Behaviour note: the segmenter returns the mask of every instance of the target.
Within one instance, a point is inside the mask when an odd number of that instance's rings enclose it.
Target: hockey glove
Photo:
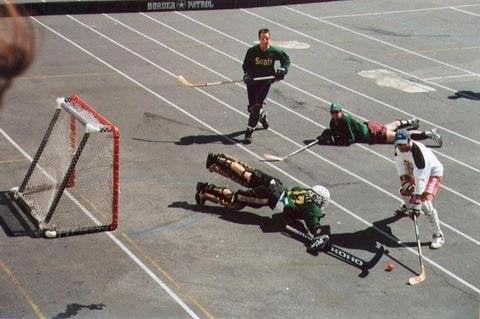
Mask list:
[[[246,72],[243,76],[243,82],[247,85],[249,85],[253,83],[253,80],[252,76],[247,73]]]
[[[403,196],[410,196],[412,195],[415,188],[415,181],[411,176],[405,175],[401,175],[403,176],[400,176],[401,185],[402,185],[400,189],[400,194]]]
[[[278,81],[283,80],[288,71],[286,68],[281,67],[277,69],[275,75],[275,81]]]
[[[413,220],[413,216],[414,214],[417,218],[419,216],[421,208],[422,201],[421,199],[421,195],[420,195],[415,194],[411,196],[408,206],[409,215]]]
[[[319,144],[322,145],[329,145],[334,144],[334,142],[333,138],[330,133],[330,128],[329,130],[328,128],[324,130],[321,135],[316,138],[317,139]]]

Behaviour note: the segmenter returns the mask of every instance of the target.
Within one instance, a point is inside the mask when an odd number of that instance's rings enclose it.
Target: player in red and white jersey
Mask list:
[[[422,212],[427,216],[433,227],[433,239],[430,246],[433,249],[439,249],[444,243],[444,236],[440,227],[440,223],[437,211],[433,206],[432,202],[438,192],[443,175],[443,166],[431,150],[421,143],[412,140],[408,130],[402,129],[397,131],[395,138],[395,149],[396,167],[401,183],[400,194],[405,198],[405,203],[399,211],[403,213],[418,214]]]

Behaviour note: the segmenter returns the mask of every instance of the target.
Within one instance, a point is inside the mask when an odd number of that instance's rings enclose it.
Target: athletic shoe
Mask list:
[[[243,144],[251,144],[252,142],[252,136],[253,130],[251,129],[247,129],[245,133],[245,138],[244,136]]]
[[[213,165],[216,163],[216,158],[219,156],[215,153],[208,153],[206,163],[206,168],[208,169]]]
[[[417,130],[419,127],[419,119],[414,117],[415,118],[410,119],[409,121],[410,127],[409,129],[413,130]]]
[[[207,157],[206,166],[207,169],[209,169],[214,165],[216,165],[222,167],[228,166],[228,162],[226,158],[225,159],[225,154],[221,153],[209,153]]]
[[[431,243],[430,246],[431,249],[438,249],[442,247],[444,243],[444,236],[442,232],[435,234],[431,237],[433,238]]]
[[[439,147],[441,147],[443,143],[441,135],[438,132],[438,128],[433,128],[431,131],[431,137],[435,142],[438,146]]]
[[[262,126],[265,130],[269,128],[269,122],[268,122],[266,114],[264,114],[262,118],[259,120],[262,125]]]
[[[198,182],[196,186],[196,191],[195,198],[197,206],[201,207],[204,206],[205,200],[206,200],[204,196],[202,195],[206,192],[208,185],[208,183],[206,183]]]

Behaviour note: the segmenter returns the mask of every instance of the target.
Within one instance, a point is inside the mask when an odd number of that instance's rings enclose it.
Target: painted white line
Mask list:
[[[480,76],[480,74],[476,73],[477,74],[471,74],[453,75],[448,76],[432,77],[422,79],[425,81],[430,81],[448,79],[460,78],[471,77],[475,77]]]
[[[230,58],[238,63],[242,63],[242,61],[223,52],[201,41],[147,15],[142,13],[147,18],[180,34],[221,54]],[[268,100],[287,111],[294,114],[311,123],[324,129],[324,126],[301,114],[269,98]],[[176,13],[187,18],[192,21],[201,25],[211,30],[221,34],[231,39],[244,44],[245,46],[249,46],[249,44],[235,38],[218,30],[213,28],[183,14],[176,11]],[[330,104],[330,102],[282,80],[282,83],[326,104]],[[440,152],[433,150],[436,153],[467,168],[480,173],[480,169],[478,169]],[[356,147],[359,147],[384,159],[394,164],[394,161],[371,149],[361,144],[355,144]],[[193,62],[201,67],[213,72],[218,75],[228,80],[229,78],[211,69],[196,61]],[[126,26],[127,28],[163,46],[160,42],[135,30],[130,27]],[[462,194],[462,198],[466,199],[471,202],[480,206],[480,203]],[[366,119],[344,108],[348,112],[365,121],[368,119]],[[298,66],[296,67],[315,76],[316,74],[308,70]],[[192,61],[191,59],[179,53],[182,56]],[[441,187],[447,189],[443,184]],[[460,193],[454,191],[455,195]],[[114,19],[118,23],[122,23],[115,19]],[[239,85],[240,86],[245,89],[245,86]],[[339,86],[343,86],[335,82]],[[377,100],[374,101],[384,103]],[[407,113],[412,117],[412,114]]]
[[[56,31],[44,25],[45,27],[86,53],[132,82],[176,109],[209,129],[219,135],[225,135],[225,134],[209,125],[183,109],[129,76],[88,51],[69,39],[60,34]],[[480,289],[435,262],[426,256],[424,259],[435,267],[474,291],[480,294]],[[105,35],[71,16],[67,16],[71,19],[113,43],[121,47],[148,62],[153,66],[157,66],[156,64]],[[334,201],[330,201],[336,206],[362,222],[368,226],[373,228],[390,238],[396,241],[396,239],[385,233],[370,223]],[[266,162],[266,164],[298,183],[306,187],[310,187],[306,183],[291,175],[271,163]],[[240,148],[259,160],[263,157],[239,144],[235,144]],[[210,97],[215,100],[220,102],[224,105],[229,105],[199,88],[193,88],[197,91]],[[272,130],[272,132],[298,146],[303,146],[278,132]],[[400,241],[396,242],[401,245],[414,254],[418,254],[415,249],[406,246]],[[332,162],[325,158],[324,160],[341,169],[346,171],[345,169]],[[176,75],[168,71],[168,74],[176,78]],[[320,158],[323,158],[317,154],[306,150]],[[247,115],[242,113],[244,117],[248,117]],[[234,109],[231,105],[229,109]]]
[[[153,272],[132,252],[118,239],[110,232],[106,232],[107,236],[139,266],[145,271],[147,275],[151,278],[176,302],[193,318],[200,319],[200,317],[182,300]],[[33,17],[31,17],[34,21],[61,38],[108,67],[141,87],[143,85],[100,58],[96,56],[73,41],[64,36],[37,19]],[[157,96],[167,103],[172,103],[159,95]],[[16,147],[20,150],[20,148],[15,142]],[[22,150],[23,155],[27,153]],[[5,135],[2,129],[1,133]],[[8,139],[12,142],[14,140]]]
[[[70,18],[95,33],[118,46],[159,69],[173,77],[177,77],[176,75],[134,51],[112,39],[100,32],[80,21],[70,16]],[[360,180],[390,197],[391,197],[401,202],[404,200],[390,193],[377,185],[350,171],[338,165],[310,150],[306,150],[316,157],[326,162],[340,170]],[[146,38],[167,48],[172,51],[176,52],[175,50],[135,29],[108,15],[103,15],[120,25]],[[235,112],[248,119],[248,115],[238,110],[225,102],[198,88],[196,88],[198,91]],[[458,234],[480,246],[480,241],[479,241],[449,225],[448,228],[452,229]],[[296,145],[301,147],[302,145],[285,136],[279,132],[271,129],[271,132]],[[188,58],[196,64],[208,69],[206,66],[192,59]],[[299,114],[302,118],[307,119],[307,118]],[[287,107],[282,105],[283,109]],[[389,161],[394,162],[392,160],[388,159]]]
[[[396,49],[422,58],[441,65],[464,72],[468,74],[474,74],[474,72],[453,65],[424,55],[416,52],[393,44],[376,38],[356,31],[351,29],[329,21],[323,20],[322,19],[299,10],[294,9],[290,7],[284,6],[284,8],[294,12],[301,15],[320,22],[328,24],[332,26],[368,39],[375,41],[387,46],[392,47]]]
[[[293,29],[264,17],[261,16],[247,10],[241,9],[243,11],[258,18],[303,36],[321,44],[328,46],[337,50],[356,57],[358,58],[397,72],[430,84],[434,86],[443,88],[448,91],[453,92],[458,91],[434,82],[423,81],[423,79],[419,77],[393,67],[371,59],[341,48],[324,41],[318,39],[302,32]],[[411,114],[384,102],[371,97],[350,88],[344,86],[334,81],[325,78],[317,74],[316,76],[325,80],[331,83],[335,83],[339,86],[345,89],[390,108],[394,109],[403,114]],[[459,137],[476,144],[480,146],[480,141],[471,138],[429,121],[419,117],[415,116],[424,122],[430,124]],[[314,73],[298,66],[299,65],[291,64],[308,73],[312,74]]]
[[[318,18],[325,19],[345,18],[352,17],[372,16],[379,15],[402,14],[421,12],[428,11],[444,10],[452,8],[453,7],[447,6],[449,7],[446,6],[442,7],[435,7],[416,9],[398,10],[392,11],[374,12],[368,13],[352,14],[342,15],[326,16],[322,16]],[[472,5],[460,5],[455,7],[471,7],[480,6],[480,5],[474,4],[470,4]]]
[[[449,7],[449,9],[457,11],[463,13],[474,16],[480,17],[480,14],[475,13],[468,11],[459,9],[456,7]]]
[[[328,82],[360,96],[406,115],[410,117],[416,117],[423,122],[439,128],[444,131],[465,139],[480,145],[480,142],[477,141],[441,126],[410,113],[404,111],[390,104],[384,102],[343,85],[335,81],[331,80],[311,71],[292,62],[292,65],[304,72]],[[180,12],[174,12],[177,14],[188,19],[193,22],[203,26],[204,27],[242,44],[245,46],[249,47],[249,44],[233,37],[225,33],[192,18]],[[167,26],[163,23],[144,14],[148,18],[177,32],[188,37],[193,40],[207,47],[211,48],[217,52],[234,60],[241,63],[244,62],[223,52],[209,45],[169,26]],[[324,103],[330,104],[330,102],[291,84],[286,81],[282,81],[281,83],[288,86]],[[434,151],[439,155],[449,159],[467,168],[480,172],[480,169],[475,168],[472,166],[463,162],[452,158],[438,151]],[[348,112],[362,119],[364,118],[354,113]],[[370,149],[361,145],[357,145],[369,151]],[[288,111],[291,111],[290,108],[284,108]]]

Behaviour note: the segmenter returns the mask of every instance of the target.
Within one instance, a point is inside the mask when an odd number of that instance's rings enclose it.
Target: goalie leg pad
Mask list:
[[[197,185],[197,192],[195,197],[198,205],[203,207],[204,202],[208,201],[219,204],[224,207],[231,208],[233,197],[233,192],[229,189],[225,187],[218,187],[213,184],[199,183]]]
[[[209,153],[207,157],[207,161],[206,165],[209,170],[213,172],[216,172],[242,185],[248,187],[248,184],[243,175],[247,172],[253,173],[255,169],[251,167],[247,164],[240,161],[226,154],[220,153]],[[239,164],[244,169],[241,173],[237,173],[231,166],[235,164]]]
[[[268,198],[264,198],[257,196],[253,190],[240,190],[235,193],[233,202],[233,206],[240,205],[247,206],[255,208],[259,208],[265,206],[267,206],[269,202]]]

